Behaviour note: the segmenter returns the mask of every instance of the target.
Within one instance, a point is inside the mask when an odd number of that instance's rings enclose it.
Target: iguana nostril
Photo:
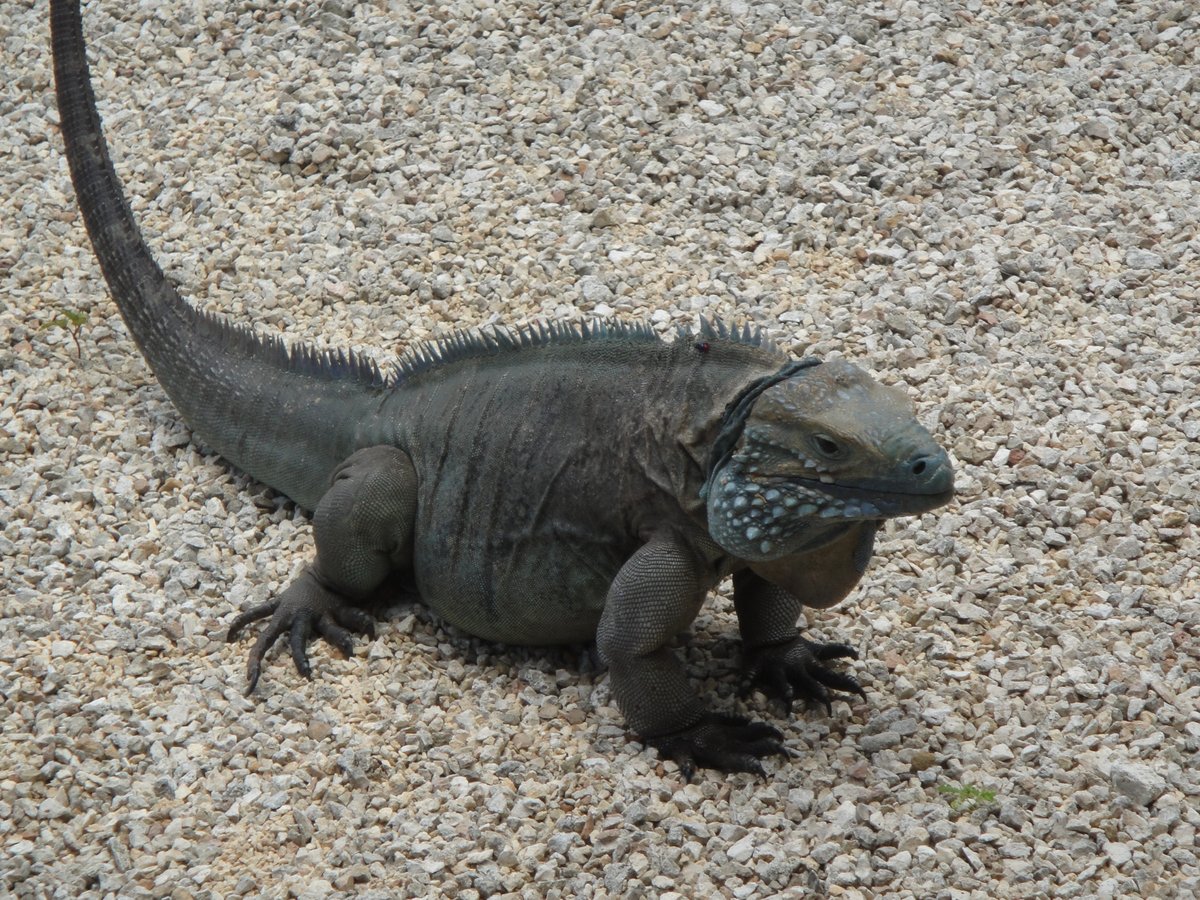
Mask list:
[[[907,464],[907,470],[910,477],[917,480],[921,485],[923,490],[940,491],[953,489],[953,469],[947,456],[942,452],[921,452],[910,458]]]
[[[910,458],[908,464],[908,471],[911,477],[922,479],[932,478],[936,477],[943,465],[944,459],[943,454],[937,453],[921,452]]]

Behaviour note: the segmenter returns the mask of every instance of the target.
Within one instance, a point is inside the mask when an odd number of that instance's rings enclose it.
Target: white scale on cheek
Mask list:
[[[719,513],[719,522],[714,523],[715,530],[744,548],[743,552],[759,554],[766,557],[792,534],[803,528],[805,519],[871,518],[879,516],[877,507],[865,501],[835,499],[820,490],[795,483],[767,486],[752,480],[758,466],[751,465],[736,471],[726,473],[719,479],[719,494],[712,499],[714,513]],[[808,457],[800,456],[805,465],[818,471],[826,468]]]

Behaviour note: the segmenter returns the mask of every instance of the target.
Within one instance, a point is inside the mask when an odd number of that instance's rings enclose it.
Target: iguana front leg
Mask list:
[[[763,772],[759,758],[784,752],[779,731],[766,724],[710,712],[690,688],[683,667],[667,644],[692,622],[707,593],[701,562],[680,539],[663,535],[648,542],[628,560],[612,583],[598,628],[597,647],[601,657],[609,666],[613,696],[631,728],[665,755],[676,760],[687,779],[698,765],[733,771]]]
[[[860,580],[871,557],[878,523],[867,519],[852,526],[837,538],[813,550],[772,561],[755,563],[734,575],[734,598],[746,654],[749,678],[789,708],[796,697],[817,701],[831,708],[831,690],[865,695],[857,680],[823,666],[824,661],[845,657],[857,658],[857,653],[848,645],[812,643],[801,637],[795,625],[804,606],[826,608],[842,600]]]
[[[788,711],[796,698],[819,702],[831,710],[831,690],[866,695],[855,678],[834,671],[824,665],[824,661],[846,657],[857,660],[858,653],[846,644],[810,642],[801,636],[796,624],[804,604],[791,593],[748,570],[734,574],[734,599],[743,641],[748,681],[761,687],[767,695],[781,701]]]
[[[416,475],[409,457],[397,448],[381,446],[362,449],[351,456],[337,469],[313,516],[317,559],[273,601],[243,612],[230,626],[227,639],[233,641],[245,625],[270,615],[270,621],[250,652],[247,669],[248,693],[253,692],[260,674],[263,656],[285,632],[289,634],[291,653],[298,671],[308,679],[312,674],[305,647],[314,630],[348,656],[353,652],[353,632],[375,636],[371,616],[353,604],[369,596],[391,572],[411,565],[413,531],[416,509]]]

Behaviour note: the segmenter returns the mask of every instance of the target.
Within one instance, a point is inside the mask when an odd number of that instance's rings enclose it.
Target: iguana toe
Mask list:
[[[254,691],[260,676],[262,659],[267,651],[287,629],[290,623],[285,619],[279,616],[277,602],[272,618],[263,632],[256,641],[249,655],[247,666],[247,676],[248,684],[245,694],[249,695]]]
[[[349,631],[363,635],[372,640],[376,637],[374,617],[360,608],[352,606],[343,605],[334,608],[329,614],[336,623]],[[322,621],[326,621],[327,617],[323,617]],[[322,635],[328,637],[323,630]]]
[[[783,643],[759,648],[753,651],[747,666],[748,683],[761,689],[767,696],[780,702],[788,713],[796,698],[822,704],[828,712],[832,712],[833,691],[856,694],[866,700],[866,695],[858,681],[852,677],[835,671],[824,665],[822,661],[841,658],[858,659],[857,651],[845,644],[812,642],[798,637]]]
[[[826,687],[840,692],[857,694],[863,700],[867,699],[866,693],[858,681],[852,677],[821,666],[809,671],[812,677]]]
[[[286,633],[292,658],[298,672],[305,678],[311,678],[312,670],[307,651],[307,644],[315,631],[347,657],[352,656],[355,632],[375,638],[373,618],[361,609],[346,605],[346,601],[322,585],[311,572],[306,572],[285,590],[278,600],[255,607],[240,614],[230,626],[226,640],[233,641],[247,624],[270,616],[270,620],[250,651],[247,663],[247,695],[253,692],[260,677],[263,658],[273,645]]]
[[[296,613],[289,630],[289,642],[292,659],[298,672],[305,678],[311,680],[311,665],[308,659],[306,647],[312,631],[314,617],[312,613],[305,608]]]
[[[317,631],[325,640],[336,648],[346,658],[353,656],[354,638],[352,632],[334,620],[330,614],[325,614],[316,619],[314,623]]]
[[[859,655],[856,649],[846,644],[840,643],[829,643],[813,642],[800,638],[817,660],[824,661],[840,658],[858,659]]]
[[[760,776],[766,775],[759,759],[773,755],[785,755],[781,732],[773,726],[739,716],[710,713],[694,725],[666,735],[646,738],[647,743],[657,748],[661,754],[676,761],[685,779],[690,781],[697,767],[708,767],[727,772],[749,772]]]
[[[227,632],[226,642],[234,642],[243,628],[250,623],[266,617],[272,615],[278,606],[278,600],[254,607],[239,614],[231,624]]]

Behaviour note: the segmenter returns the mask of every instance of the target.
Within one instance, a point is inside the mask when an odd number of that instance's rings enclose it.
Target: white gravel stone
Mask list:
[[[1118,763],[1113,765],[1110,774],[1113,786],[1117,791],[1133,800],[1141,806],[1150,806],[1167,790],[1167,782],[1148,765],[1136,763]]]
[[[1133,857],[1133,853],[1132,849],[1128,844],[1120,842],[1111,842],[1106,844],[1104,850],[1115,867],[1120,868],[1129,863]]]
[[[1164,267],[1164,260],[1162,256],[1152,251],[1135,248],[1129,251],[1126,255],[1126,265],[1133,269],[1158,269]]]

